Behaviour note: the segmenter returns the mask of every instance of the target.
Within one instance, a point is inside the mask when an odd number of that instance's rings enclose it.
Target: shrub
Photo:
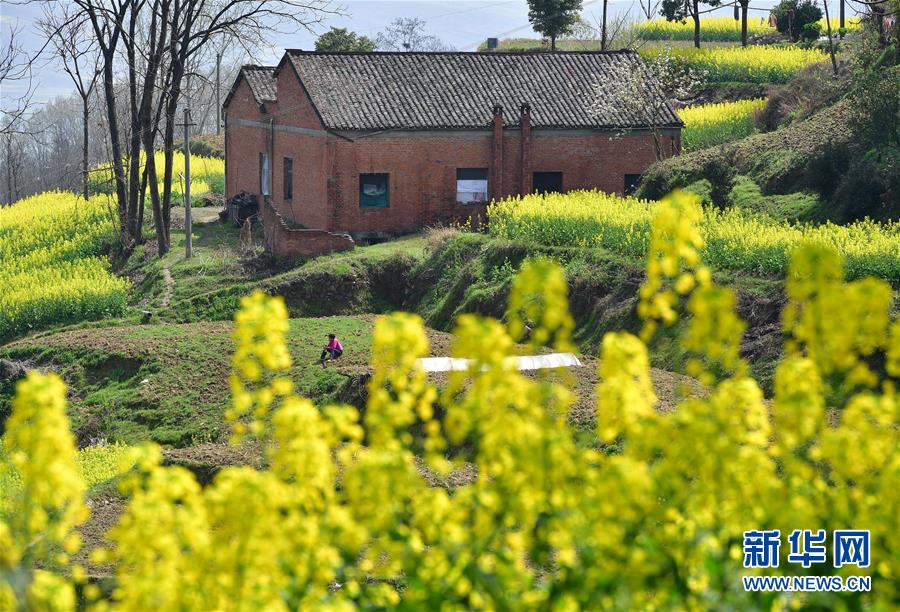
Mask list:
[[[733,152],[724,149],[721,156],[711,158],[704,170],[704,175],[710,186],[709,196],[711,203],[719,208],[726,208],[729,203],[728,199],[735,182],[736,172],[733,161]]]
[[[818,22],[811,22],[804,25],[801,32],[801,37],[804,41],[811,42],[817,41],[822,34],[822,25]]]
[[[645,339],[684,310],[691,315],[679,342],[696,357],[690,364],[709,392],[688,395],[672,412],[657,411],[645,342],[629,333],[611,332],[603,338],[595,445],[579,445],[564,416],[574,394],[554,377],[526,378],[507,359],[531,324],[527,350],[571,348],[571,327],[563,271],[548,260],[530,260],[514,278],[505,323],[472,314],[457,322],[452,353],[473,360],[468,370],[454,372],[441,395],[416,362],[429,351],[421,319],[397,312],[376,321],[369,397],[364,415],[346,405],[319,409],[295,394],[285,372],[291,363],[284,337],[288,317],[283,301],[256,294],[245,299],[236,320],[230,416],[237,441],[253,431],[263,442],[269,468],[227,467],[205,488],[184,468],[161,466],[158,447],[135,449],[120,488],[130,499],[104,550],[93,559],[113,566],[117,586],[103,603],[120,609],[300,609],[323,608],[494,609],[703,608],[750,609],[802,605],[810,599],[742,590],[743,576],[810,574],[790,561],[772,569],[744,569],[747,530],[778,530],[785,541],[793,529],[870,529],[871,563],[865,567],[816,565],[817,575],[868,575],[879,588],[859,593],[816,593],[815,605],[827,608],[891,609],[900,597],[895,549],[898,414],[895,381],[900,375],[900,324],[889,317],[891,289],[878,280],[843,283],[838,255],[810,246],[793,254],[785,314],[786,356],[776,371],[775,396],[767,403],[739,353],[744,323],[734,314],[735,294],[715,284],[698,257],[697,203],[676,196],[657,210],[640,304]],[[74,585],[86,578],[59,550],[77,551],[76,528],[88,515],[64,408],[65,387],[56,375],[31,373],[19,387],[4,444],[23,484],[0,517],[0,608],[74,609]],[[430,485],[422,471],[441,476],[468,461],[468,474],[453,491]],[[89,605],[102,596],[94,584],[82,589]],[[886,365],[873,370],[870,358]]]
[[[814,0],[783,0],[770,11],[776,18],[776,26],[778,31],[788,35],[795,43],[804,31],[806,24],[817,24],[823,18],[823,13]],[[793,17],[790,16],[793,11]]]

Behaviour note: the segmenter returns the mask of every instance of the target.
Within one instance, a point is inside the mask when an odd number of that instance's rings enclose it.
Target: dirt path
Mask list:
[[[164,293],[161,302],[161,307],[164,308],[168,307],[174,290],[174,280],[171,274],[169,267],[165,266],[162,271],[164,286]]]

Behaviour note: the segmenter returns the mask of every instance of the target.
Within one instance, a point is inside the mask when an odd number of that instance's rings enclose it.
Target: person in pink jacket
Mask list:
[[[335,334],[333,333],[328,334],[328,342],[326,346],[324,346],[320,358],[320,363],[324,369],[326,358],[334,360],[340,357],[343,352],[343,348],[341,342],[337,339]]]

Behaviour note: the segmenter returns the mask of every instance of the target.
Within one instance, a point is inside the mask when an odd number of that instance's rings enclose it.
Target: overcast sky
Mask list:
[[[488,37],[524,37],[537,36],[527,21],[527,0],[349,0],[335,2],[343,14],[330,16],[312,32],[301,32],[288,36],[273,36],[269,49],[262,49],[257,58],[245,58],[259,63],[274,64],[280,57],[284,48],[312,49],[317,35],[331,27],[345,27],[373,38],[396,17],[416,17],[427,21],[427,33],[437,36],[456,49],[463,51],[472,51]],[[25,44],[31,53],[35,52],[46,42],[35,30],[34,21],[41,15],[41,8],[34,4],[18,4],[16,0],[0,0],[0,39],[5,42],[12,27],[21,29]],[[67,76],[51,63],[43,62],[35,66],[35,101],[42,102],[70,93],[72,89]],[[593,23],[598,22],[602,9],[601,0],[585,0],[583,16]],[[637,15],[637,5],[634,0],[610,0],[610,13],[632,10]],[[15,84],[0,93],[0,100],[14,96],[18,89]],[[773,5],[775,0],[755,0],[751,6],[763,9]],[[724,15],[732,12],[730,7],[716,12]]]

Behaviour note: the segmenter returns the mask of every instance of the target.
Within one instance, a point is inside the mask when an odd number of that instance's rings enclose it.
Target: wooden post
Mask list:
[[[220,136],[221,130],[221,110],[220,87],[220,70],[222,58],[222,52],[217,53],[216,62],[216,83],[215,87],[216,103],[216,134]]]
[[[192,258],[192,216],[190,190],[190,185],[191,181],[190,174],[190,109],[187,105],[184,110],[184,136],[183,149],[185,161],[184,195],[185,215],[185,252],[186,258]]]
[[[828,6],[828,0],[823,0],[826,22],[830,55],[834,76],[837,76],[838,69],[836,61],[831,28]]]

